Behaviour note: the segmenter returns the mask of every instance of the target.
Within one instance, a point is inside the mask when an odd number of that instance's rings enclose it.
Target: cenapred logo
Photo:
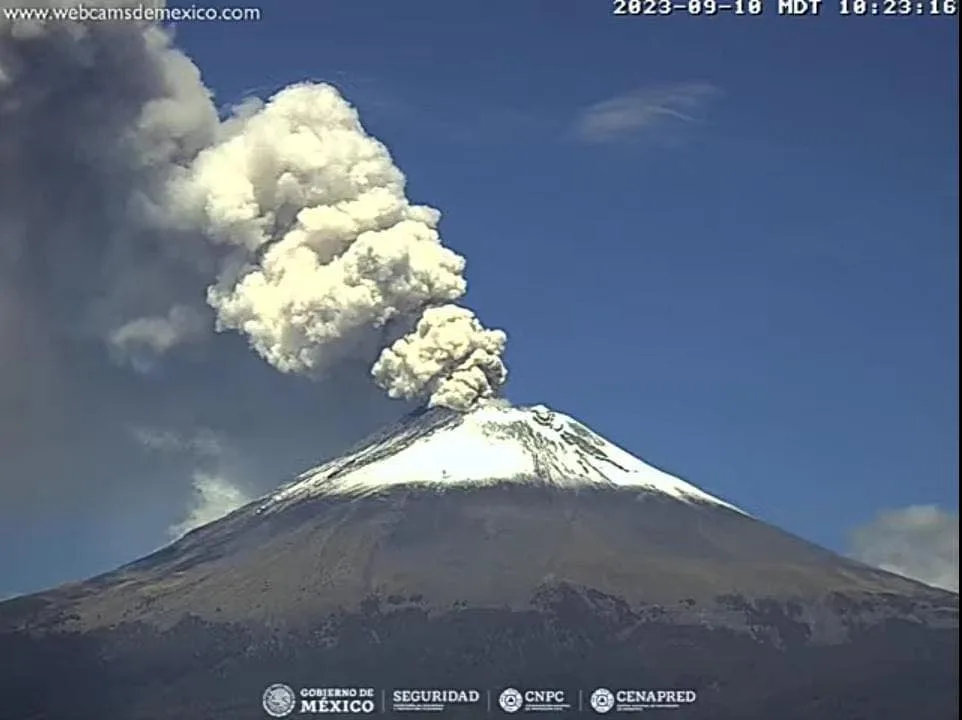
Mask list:
[[[514,713],[520,711],[524,702],[522,693],[518,690],[514,688],[507,688],[501,692],[498,702],[502,710],[508,713]]]
[[[288,685],[281,683],[275,683],[266,688],[262,696],[262,705],[264,710],[270,717],[277,718],[285,717],[291,714],[296,707],[297,697],[293,689]]]
[[[598,713],[603,714],[610,712],[614,708],[615,702],[615,696],[611,691],[605,688],[598,688],[592,692],[589,699],[589,703],[593,710]]]

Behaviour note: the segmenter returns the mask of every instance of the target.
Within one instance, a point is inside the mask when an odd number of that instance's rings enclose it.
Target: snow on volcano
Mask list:
[[[366,440],[347,454],[306,472],[265,499],[257,512],[269,512],[312,496],[363,496],[402,486],[438,489],[516,483],[542,484],[563,488],[604,487],[634,489],[667,495],[681,501],[714,504],[745,514],[742,510],[640,460],[568,416],[541,405],[514,407],[502,400],[481,401],[471,412],[462,413],[442,408],[422,409]]]

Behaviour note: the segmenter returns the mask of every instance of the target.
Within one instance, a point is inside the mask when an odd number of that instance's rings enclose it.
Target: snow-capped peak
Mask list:
[[[544,406],[514,407],[501,400],[485,401],[466,414],[439,408],[419,411],[362,443],[357,449],[301,475],[298,479],[264,499],[262,511],[309,496],[332,495],[366,495],[400,486],[455,487],[488,485],[507,482],[540,483],[562,487],[622,487],[666,494],[680,500],[709,503],[743,511],[671,475],[649,465],[602,438],[572,418]]]

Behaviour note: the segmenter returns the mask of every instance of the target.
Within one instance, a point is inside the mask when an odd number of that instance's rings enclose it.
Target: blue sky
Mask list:
[[[444,241],[468,258],[469,299],[482,318],[509,331],[510,397],[518,403],[546,402],[570,413],[633,451],[788,529],[840,549],[850,529],[883,508],[930,503],[958,507],[958,27],[948,18],[788,18],[614,18],[605,2],[411,2],[394,4],[294,3],[269,8],[261,24],[184,26],[178,37],[223,101],[304,78],[334,82],[359,109],[368,130],[386,143],[409,178],[411,196],[442,209]],[[654,101],[671,88],[694,96],[693,119],[646,123],[602,143],[580,141],[572,128],[595,103],[638,92]]]
[[[487,324],[508,331],[509,398],[520,404],[544,403],[576,417],[640,457],[797,534],[843,552],[851,533],[885,510],[934,504],[955,516],[956,555],[958,494],[958,19],[816,17],[615,18],[606,2],[463,0],[457,3],[409,0],[403,3],[269,3],[260,23],[188,23],[177,28],[177,43],[199,66],[220,107],[303,80],[331,82],[356,106],[367,130],[385,143],[408,178],[411,198],[441,209],[443,241],[468,259],[469,304]],[[184,498],[120,491],[79,520],[56,513],[0,528],[0,539],[26,544],[66,526],[30,569],[7,567],[6,591],[25,591],[98,571],[156,547]],[[295,440],[273,438],[270,452],[284,460],[256,466],[278,478],[320,460],[308,438],[338,422],[332,405],[312,400],[310,386],[257,365],[238,340],[218,354],[278,418],[300,417]],[[211,358],[163,376],[189,397],[225,373]],[[228,438],[243,434],[222,418],[215,430]],[[102,373],[105,387],[140,383]],[[198,410],[191,423],[217,425]]]

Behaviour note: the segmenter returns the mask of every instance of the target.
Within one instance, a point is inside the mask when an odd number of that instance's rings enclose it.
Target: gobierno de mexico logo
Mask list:
[[[281,683],[275,683],[266,688],[262,696],[262,705],[264,710],[270,717],[277,718],[285,717],[291,714],[296,707],[297,697],[293,689],[288,685]]]

